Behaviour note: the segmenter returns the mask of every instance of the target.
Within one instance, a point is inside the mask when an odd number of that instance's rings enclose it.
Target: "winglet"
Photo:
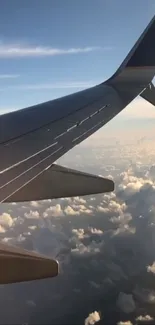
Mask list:
[[[146,85],[152,80],[155,74],[155,48],[154,44],[155,38],[155,16],[154,16],[131,50],[127,56],[113,76],[109,79],[108,78],[107,83],[110,83],[116,81],[122,81],[120,82],[130,81],[134,82],[138,81]]]

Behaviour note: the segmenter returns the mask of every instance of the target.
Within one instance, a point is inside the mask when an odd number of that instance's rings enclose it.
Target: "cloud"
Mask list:
[[[30,204],[32,207],[39,208],[40,207],[40,203],[37,201],[31,201]]]
[[[40,216],[38,211],[33,211],[31,209],[29,213],[26,212],[24,215],[26,218],[35,219],[39,219]]]
[[[133,292],[136,297],[139,301],[143,303],[152,304],[154,305],[155,303],[155,290],[151,290],[146,288],[142,288],[139,286],[137,284]]]
[[[13,220],[10,214],[4,212],[1,216],[0,214],[0,226],[2,227],[1,230],[6,228],[10,228],[13,224]]]
[[[91,172],[106,176],[112,173],[116,184],[115,193],[77,198],[69,198],[39,202],[39,207],[33,202],[25,204],[25,210],[19,203],[15,206],[9,205],[13,212],[7,212],[22,218],[17,217],[12,227],[7,229],[7,234],[0,234],[13,243],[20,240],[19,244],[25,245],[27,238],[32,242],[32,248],[52,257],[57,257],[64,272],[58,278],[41,282],[32,283],[32,292],[25,290],[25,301],[31,300],[36,303],[36,311],[42,310],[43,315],[43,303],[48,306],[52,304],[52,313],[48,312],[51,323],[74,322],[76,316],[79,323],[84,323],[84,318],[88,315],[88,311],[101,310],[104,316],[103,323],[116,323],[122,319],[122,325],[131,325],[130,320],[139,315],[149,315],[154,316],[153,308],[155,301],[155,288],[152,274],[148,272],[146,266],[152,267],[155,260],[155,207],[154,170],[149,167],[154,161],[155,147],[151,142],[147,152],[142,150],[134,138],[134,146],[116,146],[115,140],[112,138],[113,146],[109,147],[106,140],[107,150],[102,139],[102,147],[88,154],[88,167],[81,152],[82,159],[81,169],[89,168]],[[116,307],[116,300],[121,290],[125,296],[120,309],[128,313],[121,318],[119,311]],[[25,218],[24,213],[30,214],[30,210],[37,210],[40,216],[44,216],[42,223],[38,223],[38,219]],[[64,320],[63,315],[69,308],[72,302],[73,309]],[[60,310],[60,305],[64,297],[68,297]],[[37,324],[37,316],[33,318],[29,322]],[[88,209],[93,212],[89,214],[84,213]],[[133,161],[128,169],[130,157]],[[89,309],[89,303],[96,308]],[[135,314],[130,315],[136,306]],[[134,290],[137,284],[140,289]],[[75,158],[73,165],[78,163]],[[9,239],[14,236],[14,241]],[[88,152],[85,148],[86,157]],[[3,319],[3,324],[7,322]],[[43,292],[47,293],[42,296]]]
[[[85,237],[85,233],[84,229],[80,228],[81,229],[72,229],[72,233],[76,235],[78,238],[79,239],[83,239]]]
[[[90,227],[89,229],[92,234],[96,234],[99,235],[103,234],[103,231],[99,229],[93,228]]]
[[[131,320],[128,320],[124,322],[121,321],[116,324],[118,325],[134,325],[129,321]]]
[[[19,77],[21,75],[17,74],[0,74],[0,79],[15,79]]]
[[[74,204],[74,200],[73,199],[73,204],[71,205],[67,205],[69,206],[65,207],[64,211],[66,215],[76,215],[85,214],[89,215],[92,214],[92,209],[88,208],[82,204],[76,205],[78,204]],[[78,203],[77,201],[76,203]]]
[[[60,217],[64,216],[64,213],[63,212],[60,204],[56,204],[55,206],[52,206],[46,209],[43,215],[45,218],[48,217]]]
[[[132,218],[131,214],[126,214],[128,213],[120,215],[117,217],[111,217],[110,220],[112,223],[117,224],[123,224],[121,225],[126,224],[132,220]]]
[[[4,229],[5,228],[0,225],[0,233],[5,233],[6,230]]]
[[[96,81],[96,82],[91,81],[87,80],[89,81],[74,81],[62,83],[61,82],[57,83],[53,83],[35,84],[26,84],[12,85],[5,87],[1,87],[0,90],[1,92],[9,90],[13,90],[18,91],[18,90],[25,91],[41,90],[60,89],[82,89],[92,87],[100,82]]]
[[[71,206],[67,206],[64,210],[65,214],[68,215],[79,215],[80,213],[80,211],[74,210]]]
[[[86,204],[86,200],[84,198],[80,197],[76,196],[78,197],[74,197],[73,201],[74,199],[76,205],[77,204],[79,203],[82,204]]]
[[[50,46],[33,46],[29,45],[13,44],[1,44],[0,47],[0,58],[11,58],[38,57],[44,57],[66,55],[70,55],[83,53],[87,53],[99,50],[102,49],[99,47],[92,47],[94,46],[88,47],[78,47],[65,49],[59,48],[54,48]],[[106,47],[102,50],[107,50],[111,49],[110,47]]]
[[[155,262],[152,263],[154,264],[147,266],[147,271],[152,273],[155,274]]]
[[[85,320],[84,324],[87,325],[92,325],[99,321],[100,321],[101,318],[99,312],[95,311],[89,314],[89,315]]]
[[[137,321],[145,322],[148,321],[146,322],[151,321],[155,319],[149,315],[146,315],[144,316],[141,315],[137,317],[136,320]]]
[[[128,294],[121,292],[120,293],[118,297],[117,304],[117,306],[125,313],[132,313],[135,309],[136,307],[132,294]]]

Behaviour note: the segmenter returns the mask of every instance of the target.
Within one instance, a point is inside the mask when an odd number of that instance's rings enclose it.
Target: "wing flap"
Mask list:
[[[56,165],[53,164],[40,175],[28,184],[8,198],[3,202],[14,202],[31,201],[56,198],[67,197],[80,196],[99,193],[110,192],[114,190],[114,184],[112,180],[89,174],[81,172],[71,169]]]

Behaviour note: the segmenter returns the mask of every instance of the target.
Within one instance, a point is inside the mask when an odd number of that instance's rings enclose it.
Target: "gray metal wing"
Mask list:
[[[114,113],[108,106],[108,98],[111,94],[106,86],[106,95],[104,92],[104,87],[102,85],[64,98],[39,105],[38,106],[0,116],[0,151],[2,159],[0,161],[0,202],[4,202],[11,196],[37,177],[56,160],[69,150],[92,134],[102,126],[106,121],[107,116],[110,118]],[[116,101],[118,99],[116,93]]]
[[[56,160],[76,145],[91,135],[125,108],[131,101],[145,90],[155,74],[155,49],[154,45],[155,31],[155,15],[152,20],[145,30],[120,67],[112,77],[105,82],[97,86],[68,96],[31,107],[14,112],[6,114],[0,116],[0,202],[3,202],[27,185],[37,177]]]
[[[54,277],[58,275],[58,263],[57,261],[41,255],[35,252],[31,252],[17,247],[0,243],[0,260],[1,264],[0,275],[0,284],[16,283],[17,282],[30,281],[34,280]]]
[[[51,199],[65,197],[70,197],[87,195],[108,192],[114,191],[114,184],[112,180],[82,172],[67,168],[54,164],[45,170],[37,177],[25,186],[20,190],[15,193],[6,200],[6,202],[13,202],[34,201],[38,200]]]
[[[61,167],[52,166],[53,162],[55,161],[65,153],[95,132],[115,116],[123,109],[136,97],[140,94],[146,99],[154,103],[154,88],[147,88],[155,74],[155,48],[154,44],[155,32],[155,16],[150,23],[120,67],[112,77],[102,84],[84,91],[62,98],[44,103],[25,109],[0,116],[0,202],[16,200],[25,200],[34,199],[33,192],[37,186],[36,199],[51,197],[55,197],[77,195],[77,193],[84,195],[91,191],[99,192],[102,186],[104,191],[113,190],[113,182],[109,180],[99,179],[95,176],[83,174],[70,170],[65,170]],[[8,283],[17,282],[56,276],[58,273],[58,263],[35,254],[14,248],[0,245],[0,260],[2,266],[0,274],[0,283]],[[58,187],[53,188],[50,184],[50,180],[56,183],[57,179],[64,181],[63,185]],[[82,180],[86,181],[82,187]]]

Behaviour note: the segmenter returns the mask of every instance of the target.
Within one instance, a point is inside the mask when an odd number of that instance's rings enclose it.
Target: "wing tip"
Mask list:
[[[6,246],[7,250],[4,249],[0,251],[0,261],[2,266],[0,272],[0,284],[7,284],[23,282],[38,280],[43,279],[56,277],[59,273],[59,262],[56,260],[41,255],[36,253],[36,254],[26,251],[23,249],[20,250],[20,254],[18,248],[16,253],[15,250],[12,251],[12,247]]]

